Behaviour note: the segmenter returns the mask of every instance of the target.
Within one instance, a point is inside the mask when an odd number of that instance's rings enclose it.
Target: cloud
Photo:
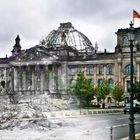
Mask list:
[[[59,23],[64,22],[72,22],[74,27],[85,34],[91,41],[94,44],[95,41],[99,42],[99,47],[102,49],[106,48],[112,51],[116,44],[116,37],[115,32],[120,28],[124,28],[129,27],[129,23],[132,18],[132,10],[134,9],[140,12],[139,7],[140,3],[139,0],[132,1],[124,0],[119,0],[115,1],[109,0],[104,1],[102,0],[21,0],[11,0],[13,1],[5,0],[0,0],[0,42],[0,50],[4,45],[5,50],[3,50],[3,54],[11,51],[12,47],[14,44],[14,40],[17,34],[19,34],[21,38],[21,42],[23,49],[26,48],[31,47],[40,41],[40,39],[47,35],[52,29],[58,29]],[[140,22],[136,21],[136,25],[140,26]],[[3,55],[1,54],[0,58]]]

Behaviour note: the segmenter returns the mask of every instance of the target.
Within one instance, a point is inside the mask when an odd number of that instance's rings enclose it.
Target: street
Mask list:
[[[68,139],[69,140],[75,139],[76,140],[97,140],[109,140],[111,139],[110,132],[110,128],[112,125],[112,139],[115,140],[128,136],[128,132],[129,114],[126,115],[122,114],[108,114],[104,115],[94,115],[90,117],[74,118],[69,119],[65,119],[65,121],[67,121],[72,122],[70,123],[75,125],[64,128],[56,130],[53,134],[53,131],[51,134],[52,136],[56,136],[57,139],[62,140]],[[135,114],[135,120],[136,124],[135,129],[136,127],[136,133],[140,132],[140,116],[139,114]]]
[[[58,128],[51,129],[48,131],[39,131],[30,129],[26,129],[22,130],[16,129],[11,131],[9,130],[0,130],[0,136],[1,140],[8,140],[10,137],[10,140],[17,140],[15,139],[22,140],[109,140],[111,139],[110,130],[111,125],[112,127],[112,140],[117,140],[121,138],[126,137],[128,136],[128,132],[129,114],[124,114],[121,113],[117,114],[98,114],[90,116],[86,116],[74,118],[54,118],[49,120],[55,122],[59,121],[65,124],[61,127],[56,127]],[[136,133],[140,132],[140,114],[135,114],[135,123]]]

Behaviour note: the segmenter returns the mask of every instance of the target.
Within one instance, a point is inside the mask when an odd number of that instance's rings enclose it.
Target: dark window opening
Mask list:
[[[51,70],[52,70],[52,65],[48,65],[48,69]]]
[[[4,89],[5,87],[5,81],[1,81],[1,85]]]
[[[108,97],[107,100],[108,103],[111,103],[112,102],[111,97]]]

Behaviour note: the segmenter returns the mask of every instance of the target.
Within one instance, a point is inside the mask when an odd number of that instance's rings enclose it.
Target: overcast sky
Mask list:
[[[116,46],[116,37],[115,32],[120,28],[125,28],[129,27],[129,24],[132,19],[132,13],[133,9],[140,13],[140,0],[0,0],[0,57],[5,57],[6,54],[10,55],[14,44],[15,44],[15,38],[18,33],[20,35],[21,41],[22,49],[30,48],[39,43],[38,42],[46,36],[47,36],[50,31],[58,28],[60,23],[65,22],[71,22],[75,28],[87,36],[91,41],[94,46],[96,40],[98,42],[99,50],[104,50],[105,48],[109,51],[114,51],[114,47]],[[135,19],[135,27],[140,26],[140,19]]]

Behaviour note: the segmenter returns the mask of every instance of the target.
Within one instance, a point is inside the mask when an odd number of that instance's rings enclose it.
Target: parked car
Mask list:
[[[134,102],[133,107],[134,113],[140,113],[140,105],[135,103]],[[130,103],[126,104],[126,105],[124,109],[124,114],[129,113],[130,113]]]

